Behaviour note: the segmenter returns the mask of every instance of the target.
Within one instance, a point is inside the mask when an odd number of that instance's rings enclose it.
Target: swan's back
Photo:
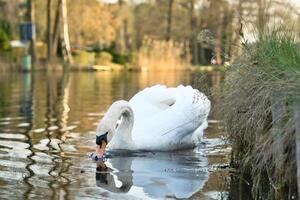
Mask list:
[[[189,147],[196,145],[200,140],[203,134],[203,130],[207,127],[207,119],[210,109],[210,102],[206,96],[190,86],[179,86],[176,88],[168,88],[165,86],[157,85],[146,89],[136,94],[129,102],[134,113],[133,139],[138,149],[153,150],[171,150]]]
[[[168,108],[173,104],[175,103],[176,99],[175,100],[176,89],[174,88],[168,88],[165,86],[160,85],[156,85],[156,86],[151,87],[143,90],[139,92],[131,98],[129,102],[133,109],[135,119],[141,119],[145,117],[149,117]]]

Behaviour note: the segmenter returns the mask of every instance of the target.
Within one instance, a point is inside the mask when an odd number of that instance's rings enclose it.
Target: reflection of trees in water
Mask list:
[[[88,116],[89,113],[96,114],[101,112],[105,112],[112,102],[121,99],[128,100],[135,94],[146,87],[158,84],[165,84],[169,86],[176,86],[179,84],[189,84],[189,71],[174,71],[170,72],[166,71],[159,71],[157,72],[150,71],[146,72],[106,72],[84,73],[71,73],[69,86],[70,90],[69,99],[72,99],[69,105],[71,109],[69,117],[70,122],[80,119],[80,126],[77,130],[81,132],[91,131],[91,122],[93,123],[98,122],[101,116]]]
[[[57,81],[57,98],[54,104],[54,117],[58,120],[54,123],[59,127],[59,134],[60,140],[64,141],[66,140],[66,136],[68,132],[67,128],[68,118],[68,113],[70,109],[68,105],[69,95],[69,86],[68,88],[69,82],[69,73],[63,73],[61,78]]]
[[[23,90],[23,92],[21,100],[21,106],[20,115],[26,117],[26,122],[30,124],[25,129],[24,136],[25,134],[27,139],[26,141],[29,145],[28,150],[31,152],[27,157],[29,161],[26,165],[25,169],[28,171],[28,175],[25,176],[23,180],[26,185],[27,185],[27,189],[23,195],[25,199],[29,199],[30,194],[33,189],[33,185],[30,183],[30,179],[34,176],[34,172],[30,167],[36,163],[33,157],[35,154],[33,150],[33,144],[32,144],[30,132],[32,128],[33,107],[32,106],[32,97],[34,94],[33,88],[34,82],[33,76],[29,73],[24,73],[26,74],[22,74]]]
[[[46,121],[48,122],[46,128],[48,142],[47,145],[48,148],[51,149],[50,143],[53,137],[56,137],[60,142],[64,143],[66,139],[68,132],[67,128],[69,107],[68,105],[69,91],[68,84],[69,78],[69,74],[70,73],[66,72],[61,75],[61,77],[55,81],[56,87],[50,85],[51,81],[47,75],[47,108],[48,112],[46,115]],[[66,158],[64,158],[63,151],[61,147],[59,142],[57,145],[59,149],[58,152],[59,157],[52,157],[51,159],[55,165],[50,169],[48,174],[52,176],[54,181],[50,181],[48,184],[52,191],[52,195],[51,199],[56,199],[57,195],[56,194],[57,186],[55,187],[56,184],[59,183],[59,189],[62,190],[63,198],[67,199],[68,195],[67,186],[71,181],[64,175],[69,169],[72,163],[65,162]],[[55,119],[54,123],[59,129],[51,136],[49,128],[50,127],[52,118]],[[51,92],[51,88],[56,88],[52,94]],[[51,101],[53,95],[55,98]],[[61,191],[60,190],[59,195],[60,195]]]
[[[70,169],[74,164],[67,158],[69,149],[65,149],[66,144],[64,144],[69,133],[68,124],[79,120],[80,127],[76,129],[77,132],[84,133],[88,131],[94,130],[93,123],[98,122],[101,117],[99,113],[105,111],[112,102],[118,99],[129,99],[137,92],[149,86],[160,83],[170,86],[176,86],[179,84],[191,84],[195,86],[197,78],[199,74],[188,72],[172,72],[168,73],[160,72],[132,72],[117,73],[113,72],[95,73],[78,73],[66,74],[49,72],[45,73],[37,72],[32,74],[24,74],[17,77],[11,85],[15,85],[12,89],[12,94],[17,93],[17,98],[20,102],[13,102],[11,99],[12,105],[9,109],[7,116],[24,116],[23,122],[28,122],[30,125],[22,128],[27,139],[25,142],[29,144],[25,170],[29,173],[23,178],[26,191],[22,188],[23,196],[27,198],[33,195],[39,195],[41,191],[48,197],[54,199],[59,195],[65,195],[64,199],[72,196],[68,190],[70,190]],[[121,189],[116,189],[120,192],[125,192],[130,189],[132,182],[132,177],[123,178],[133,175],[125,170],[107,174],[119,176],[125,184]],[[211,85],[216,85],[214,82],[218,83],[218,73],[214,79],[210,72],[202,82],[200,86],[201,90],[207,85],[208,91]],[[77,153],[84,153],[88,150],[82,147],[82,141],[78,141],[78,138],[74,138],[72,145],[77,145]],[[43,156],[48,157],[46,163],[42,162]],[[36,132],[36,129],[46,128],[43,130]],[[17,127],[17,133],[20,133],[20,127]],[[36,145],[44,147],[39,150]],[[24,79],[21,85],[20,76]],[[91,112],[97,115],[87,115]],[[13,124],[7,126],[16,128]],[[22,107],[13,106],[17,104]],[[121,164],[125,164],[123,160]]]
[[[69,96],[69,73],[63,73],[61,78],[58,83],[59,83],[57,89],[57,96],[58,94],[57,100],[55,104],[57,106],[54,110],[56,111],[57,125],[59,128],[59,132],[60,136],[59,137],[62,142],[66,142],[66,137],[69,131],[68,130],[68,114],[70,109],[68,104]],[[68,185],[70,184],[70,180],[64,174],[69,171],[69,168],[73,165],[69,162],[67,162],[67,158],[64,158],[63,153],[64,152],[60,151],[60,158],[63,161],[59,163],[63,164],[62,165],[56,176],[61,178],[59,179],[62,179],[61,184],[61,188],[63,192],[63,197],[64,199],[68,199],[69,194],[68,189]]]
[[[68,160],[69,159],[61,157],[57,158],[53,158],[54,166],[49,172],[49,174],[53,177],[53,181],[49,182],[49,187],[51,188],[52,192],[51,199],[56,199],[59,197],[58,196],[63,198],[61,199],[69,199],[69,195],[68,186],[69,186],[71,182],[69,178],[65,175],[63,175],[70,171],[69,170],[72,165]],[[57,174],[54,173],[57,172]],[[58,186],[56,185],[59,184]]]
[[[52,148],[50,144],[51,144],[51,134],[49,128],[50,126],[51,128],[51,121],[52,117],[57,121],[55,122],[59,121],[60,117],[59,115],[56,115],[56,112],[52,113],[52,111],[55,111],[55,104],[58,102],[59,104],[59,101],[53,101],[54,102],[52,106],[51,100],[51,96],[55,95],[51,93],[51,88],[53,87],[50,80],[49,75],[47,75],[46,84],[47,89],[46,90],[46,108],[47,110],[45,115],[45,119],[46,137],[48,139],[48,143],[47,141],[46,146],[50,149]],[[56,170],[58,170],[58,164],[57,160],[59,160],[59,158],[56,158],[52,156],[51,159],[52,163],[54,163],[54,164],[50,169],[48,174],[55,179],[60,176],[55,177],[57,176],[53,175]],[[55,199],[56,195],[56,189],[54,186],[55,182],[53,181],[49,181],[48,185],[52,192],[52,194],[51,199]],[[60,97],[60,94],[58,89],[57,94],[58,94],[57,99],[61,98]],[[59,144],[58,147],[60,148]],[[59,83],[58,80],[57,83]]]
[[[44,133],[47,142],[44,144],[49,150],[39,150],[49,156],[52,161],[47,173],[42,176],[51,176],[53,179],[47,180],[48,186],[51,190],[51,199],[57,199],[57,187],[63,192],[58,194],[61,195],[62,193],[67,200],[68,194],[67,187],[71,181],[63,174],[69,171],[71,164],[70,162],[63,162],[67,159],[63,157],[63,152],[58,141],[57,146],[60,149],[53,149],[53,138],[58,139],[63,142],[65,141],[67,132],[68,112],[68,74],[64,73],[58,80],[55,75],[51,74],[51,78],[47,73],[45,82],[40,82],[39,77],[37,78],[39,81],[38,83],[33,82],[29,83],[31,90],[24,88],[24,96],[26,100],[21,102],[28,102],[24,105],[28,122],[30,124],[25,133],[28,139],[26,142],[30,145],[28,149],[32,152],[28,157],[29,161],[26,166],[26,170],[30,173],[24,179],[25,184],[28,186],[23,196],[25,199],[29,199],[30,195],[33,191],[35,186],[30,181],[35,181],[34,176],[37,176],[32,168],[33,166],[46,168],[44,165],[38,165],[38,161],[33,158],[37,155],[33,149],[34,141],[42,139],[40,135]],[[35,134],[30,133],[34,124],[33,121],[37,121],[40,126],[40,119],[32,120],[32,98],[28,99],[26,98],[34,96],[36,101],[45,99],[46,103],[45,107],[43,127],[45,127],[45,132],[39,134],[35,133]],[[38,87],[46,87],[45,93],[37,93],[34,89],[34,87]],[[49,128],[54,125],[58,126],[60,130],[52,131]],[[36,104],[36,109],[40,109],[39,104]],[[24,112],[23,103],[22,104],[22,109],[21,113]],[[37,118],[41,118],[41,116],[34,116]],[[27,86],[29,84],[23,84]],[[56,186],[58,182],[59,186]]]
[[[99,116],[89,116],[88,113],[95,113],[104,112],[113,100],[113,96],[114,92],[118,92],[117,88],[113,88],[112,80],[114,76],[116,80],[119,80],[121,73],[99,72],[93,73],[72,73],[72,76],[70,78],[70,83],[68,87],[70,88],[69,99],[73,99],[71,100],[69,105],[71,109],[69,117],[69,121],[75,121],[80,120],[80,126],[78,129],[79,132],[91,131],[91,122],[99,120]]]
[[[0,112],[0,117],[6,117],[8,113],[10,113],[11,112],[12,96],[14,94],[15,84],[7,84],[10,83],[15,82],[14,79],[15,77],[9,74],[4,73],[0,73]]]

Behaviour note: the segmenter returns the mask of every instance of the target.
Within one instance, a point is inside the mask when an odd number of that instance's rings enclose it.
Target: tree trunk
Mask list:
[[[47,37],[47,58],[48,62],[51,61],[52,53],[52,48],[51,44],[52,46],[51,29],[51,0],[47,0],[47,31],[46,29]]]
[[[126,48],[125,45],[126,45],[125,42],[125,34],[124,23],[117,31],[116,45],[116,49],[118,53],[124,53]]]
[[[262,35],[264,31],[264,27],[266,23],[266,18],[265,14],[266,15],[265,11],[266,5],[266,0],[257,0],[258,8],[257,24],[258,28],[259,36],[261,36]]]
[[[198,48],[197,35],[196,31],[197,23],[197,19],[195,13],[195,0],[190,0],[189,4],[190,20],[190,31],[191,29],[190,36],[190,44],[192,59],[192,64],[196,64],[195,65],[199,64],[198,53]]]
[[[62,2],[61,7],[62,5],[62,18],[63,28],[63,32],[64,48],[66,52],[65,54],[66,58],[65,58],[68,63],[71,64],[73,62],[71,53],[71,49],[70,45],[68,29],[67,12],[67,0],[61,0]]]
[[[35,8],[33,2],[33,0],[28,0],[28,16],[29,22],[33,25],[35,25]],[[33,65],[36,61],[36,39],[34,34],[33,37],[30,42],[30,52],[32,59]],[[36,31],[34,30],[33,30],[34,32]]]
[[[126,18],[124,21],[124,36],[125,46],[125,50],[126,50],[130,49],[130,45],[129,38],[130,37],[128,31],[128,21]]]
[[[166,39],[168,42],[171,38],[172,21],[172,16],[173,12],[172,11],[174,0],[169,0],[168,9],[167,25],[166,38]]]
[[[231,63],[239,54],[240,47],[239,45],[240,41],[240,37],[243,37],[242,26],[243,28],[242,22],[244,9],[243,11],[243,4],[244,0],[239,0],[237,7],[237,11],[236,16],[237,21],[234,24],[233,30],[235,30],[232,35],[232,44],[230,50],[230,57]]]
[[[224,15],[224,11],[221,7],[220,10],[218,25],[216,32],[216,37],[215,48],[214,48],[216,64],[218,65],[222,64],[222,59],[221,55],[222,51],[222,45],[223,25]]]
[[[126,48],[125,39],[125,19],[122,19],[122,23],[120,27],[117,29],[116,34],[117,38],[116,36],[116,51],[119,53],[124,53]],[[124,2],[120,0],[118,1],[118,5],[119,9],[118,7],[120,13],[123,13],[125,8],[124,7]]]
[[[59,23],[60,25],[60,12],[61,4],[61,0],[58,0],[57,5],[55,16],[54,23],[52,39],[52,43],[51,48],[52,46],[51,52],[52,50],[52,55],[57,55],[57,51],[59,39],[60,28]]]

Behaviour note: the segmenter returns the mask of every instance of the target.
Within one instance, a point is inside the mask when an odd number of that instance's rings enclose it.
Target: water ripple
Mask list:
[[[217,166],[225,163],[230,150],[221,138],[218,128],[219,120],[210,120],[204,143],[194,150],[164,153],[160,152],[136,152],[129,154],[125,152],[110,152],[102,164],[91,161],[87,154],[93,151],[96,126],[110,104],[117,99],[129,99],[132,95],[155,81],[145,82],[139,73],[132,74],[124,79],[124,74],[104,73],[81,73],[59,74],[38,73],[26,74],[10,74],[12,78],[0,74],[0,84],[9,86],[5,97],[0,95],[0,121],[0,199],[121,199],[165,199],[186,198],[197,194],[214,199],[218,198],[217,193],[223,190],[215,174],[219,169]],[[181,78],[166,82],[172,85],[190,83],[189,74],[182,74]]]

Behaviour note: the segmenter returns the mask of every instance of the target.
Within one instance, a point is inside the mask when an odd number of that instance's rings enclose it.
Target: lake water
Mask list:
[[[223,140],[219,122],[212,111],[209,120],[209,126],[205,133],[204,141],[196,149],[174,152],[137,152],[133,153],[119,152],[109,152],[103,163],[96,163],[87,156],[94,150],[96,125],[112,102],[119,99],[129,100],[135,93],[148,86],[160,83],[170,86],[176,86],[180,84],[190,84],[208,94],[213,104],[218,101],[217,97],[211,96],[210,91],[219,89],[221,78],[220,72],[215,71],[206,73],[186,72],[94,72],[76,72],[64,73],[60,72],[10,73],[0,74],[0,199],[173,199],[178,198],[201,199],[227,199],[229,190],[228,185],[228,171],[226,167],[229,162],[230,149]]]

